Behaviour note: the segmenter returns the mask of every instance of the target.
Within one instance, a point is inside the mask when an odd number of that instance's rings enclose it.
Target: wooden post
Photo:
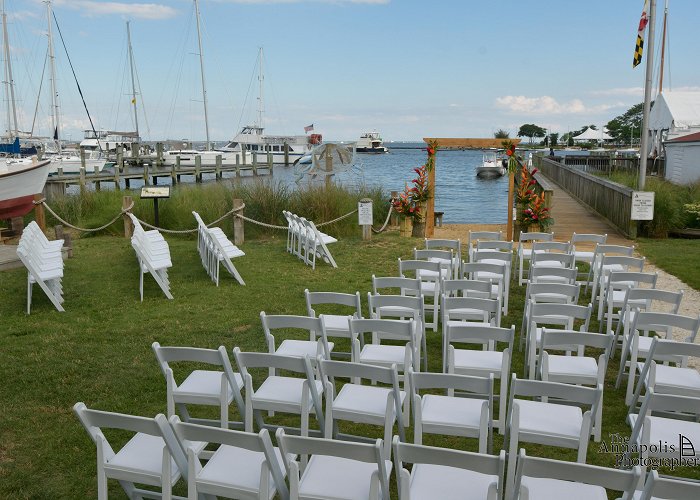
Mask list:
[[[513,241],[513,207],[514,187],[514,183],[515,173],[508,171],[508,188],[507,211],[507,223],[506,232],[507,238],[511,241]]]
[[[80,179],[79,181],[80,187],[81,194],[85,189],[86,181],[86,174],[85,169],[83,166],[80,170],[80,175],[79,173]]]
[[[62,236],[64,240],[63,247],[67,249],[67,256],[68,258],[72,258],[73,256],[72,237],[70,233],[66,233]]]
[[[117,146],[116,155],[117,161],[117,165],[120,171],[124,171],[124,166],[123,147],[121,146]]]
[[[237,179],[240,178],[241,174],[241,169],[239,161],[240,161],[240,156],[238,155],[236,155],[236,172],[235,174]]]
[[[156,164],[158,167],[162,166],[163,160],[163,143],[161,142],[157,142],[156,145]]]
[[[149,186],[150,182],[149,166],[146,164],[143,165],[143,166],[143,176],[144,184]]]
[[[327,190],[331,185],[331,173],[333,170],[333,161],[330,150],[329,146],[327,144],[326,148],[325,169],[326,173],[325,180],[325,186]]]
[[[286,142],[284,142],[284,147],[283,145],[284,151],[284,164],[285,166],[289,166],[289,144]]]
[[[195,158],[195,182],[197,183],[201,183],[202,181],[201,166],[201,155],[196,155]]]
[[[241,145],[242,153],[242,165],[245,165],[246,163],[246,150],[244,145]]]
[[[218,155],[216,156],[215,177],[218,181],[222,178],[222,174],[221,170],[222,166],[222,155]]]
[[[24,221],[23,217],[13,217],[10,222],[12,231],[16,237],[20,237],[22,235],[24,228]]]
[[[120,173],[118,168],[115,168],[114,171],[114,176],[115,188],[116,190],[120,190]]]
[[[124,226],[124,232],[126,238],[130,238],[133,233],[133,225],[131,220],[127,214],[123,214]],[[132,196],[124,196],[123,201],[122,208],[125,209],[132,204]]]
[[[254,153],[253,155],[253,159],[252,168],[254,176],[256,176],[258,175],[257,168],[258,163],[257,160],[257,153]]]
[[[271,174],[273,169],[273,154],[270,152],[268,152],[267,163],[269,173]]]
[[[233,225],[234,231],[234,245],[238,246],[244,244],[244,220],[234,215]],[[243,206],[243,199],[233,199],[233,209],[239,208]],[[243,210],[234,212],[234,214],[238,214],[243,215]]]
[[[181,168],[181,162],[180,157],[178,154],[175,159],[175,169],[177,173],[176,176],[176,181],[178,184],[181,180],[180,170]]]
[[[358,221],[362,228],[362,237],[363,241],[370,241],[372,232],[371,230],[373,221],[373,204],[371,198],[363,198],[358,203]]]
[[[432,238],[434,234],[434,213],[436,190],[436,181],[435,183],[436,176],[437,150],[434,157],[433,169],[428,173],[428,183],[432,192],[430,198],[427,203],[427,209],[424,215],[425,219],[425,236],[428,238]]]
[[[64,238],[64,228],[61,224],[54,226],[55,236],[56,240],[63,240]]]
[[[398,226],[399,224],[399,214],[392,210],[392,214],[390,220],[390,225],[393,226]],[[398,191],[391,191],[391,198],[392,200],[398,198]]]
[[[42,231],[44,231],[46,224],[44,207],[43,203],[34,205],[36,223],[38,224]],[[45,197],[41,194],[34,194],[34,201],[38,201],[43,199]]]
[[[101,183],[98,177],[100,173],[99,172],[99,168],[100,167],[96,166],[94,168],[94,174],[96,178],[95,183],[96,192],[101,190]]]

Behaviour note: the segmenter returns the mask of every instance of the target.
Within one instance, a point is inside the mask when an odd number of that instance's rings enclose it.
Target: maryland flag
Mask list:
[[[644,5],[639,24],[633,61],[633,68],[637,66],[641,63],[643,53],[644,41],[644,37],[646,29],[648,22],[649,0],[645,0]]]

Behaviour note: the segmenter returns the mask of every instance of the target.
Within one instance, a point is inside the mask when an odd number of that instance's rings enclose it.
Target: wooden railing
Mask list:
[[[627,172],[636,174],[639,170],[639,158],[635,157],[618,157],[607,155],[563,155],[549,158],[560,162],[567,166],[571,166],[588,173],[609,175],[615,172]],[[647,175],[663,177],[665,170],[665,160],[662,158],[648,158]]]
[[[534,165],[551,181],[559,186],[576,199],[589,207],[616,227],[624,234],[631,238],[636,238],[636,221],[631,220],[632,189],[622,185],[588,173],[575,166],[565,165],[553,159],[538,155],[533,158]]]

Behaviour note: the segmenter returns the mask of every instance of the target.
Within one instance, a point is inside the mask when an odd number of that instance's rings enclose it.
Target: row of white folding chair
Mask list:
[[[473,253],[476,249],[478,241],[503,241],[503,231],[472,231],[470,230],[468,234],[468,240],[467,244],[468,248],[467,254],[468,262],[472,262],[473,261],[472,257]]]
[[[472,259],[469,265],[463,264],[463,273],[462,277],[470,277],[471,279],[490,280],[500,285],[501,301],[504,315],[508,315],[509,296],[511,276],[512,257],[512,253],[495,249],[477,249],[472,254]],[[487,269],[483,268],[480,270],[477,264],[486,265],[496,265],[500,266],[499,271],[495,268]]]
[[[627,405],[631,404],[635,385],[636,373],[642,369],[640,361],[648,358],[654,333],[662,338],[671,338],[673,332],[685,342],[694,343],[700,328],[700,315],[692,317],[671,313],[643,311],[638,311],[634,315],[630,328],[626,336],[623,336],[623,345],[618,375],[616,381],[616,389],[620,386],[625,368],[628,368],[628,375],[625,401]]]
[[[601,244],[602,245],[606,244],[608,235],[606,234],[591,234],[587,233],[581,234],[574,232],[570,240],[575,258],[576,261],[585,263],[589,266],[589,270],[593,262],[595,251],[595,245]],[[588,285],[588,274],[587,272],[585,279],[579,280],[577,276],[577,283]],[[587,248],[592,245],[590,250]]]
[[[435,333],[438,329],[440,292],[440,282],[444,272],[445,266],[438,262],[432,262],[424,260],[403,260],[398,258],[399,277],[406,278],[411,278],[420,280],[420,295],[423,301],[425,313],[430,312],[431,318],[430,322],[427,321],[427,316],[424,316],[425,323],[425,327],[431,327]],[[403,288],[403,294],[411,296],[418,296],[418,292],[409,288]]]
[[[593,290],[591,297],[594,304],[603,304],[608,286],[610,275],[614,272],[631,272],[642,273],[645,262],[645,257],[640,258],[614,255],[603,255],[600,261],[601,263],[597,279],[593,284]],[[634,285],[634,281],[630,281],[630,285]]]
[[[312,318],[321,317],[326,333],[326,337],[335,337],[351,339],[348,318],[359,319],[363,317],[359,291],[353,294],[336,292],[311,292],[306,288],[304,292],[307,309],[307,315]],[[336,348],[332,354],[336,356],[342,356],[349,357],[350,353],[339,353]],[[338,309],[343,309],[347,314],[337,314]],[[364,337],[359,337],[360,343],[364,346]],[[329,311],[321,314],[317,310],[322,311]]]
[[[593,259],[589,272],[588,283],[594,287],[590,297],[594,298],[597,297],[597,291],[599,286],[599,282],[604,271],[617,271],[634,270],[632,269],[627,269],[623,266],[617,263],[608,261],[606,265],[602,261],[607,257],[633,257],[634,251],[634,246],[615,245],[607,244],[598,244],[595,249]]]
[[[521,232],[519,238],[516,259],[516,266],[518,273],[518,284],[521,285],[525,283],[524,270],[526,262],[531,259],[532,251],[532,243],[540,241],[553,241],[554,237],[554,233],[536,232]]]
[[[425,238],[425,249],[432,250],[448,250],[452,251],[454,260],[453,262],[454,268],[453,275],[456,277],[460,276],[461,272],[462,254],[462,247],[460,239],[431,239]]]
[[[605,325],[605,331],[609,331],[613,329],[612,323],[614,318],[619,318],[619,311],[625,304],[625,300],[627,296],[627,290],[634,288],[638,288],[655,289],[658,278],[658,273],[648,273],[633,271],[614,271],[609,273],[604,289],[601,289],[598,301],[598,319],[600,323],[600,331],[603,331],[603,325]]]
[[[64,312],[62,304],[64,302],[62,282],[64,267],[62,255],[63,240],[49,241],[36,223],[32,220],[23,231],[17,249],[17,254],[27,270],[27,314],[31,313],[32,290],[34,282],[38,284],[58,311]]]
[[[246,254],[232,243],[226,236],[222,229],[218,227],[210,228],[206,226],[197,212],[192,212],[198,224],[198,250],[204,267],[211,279],[219,286],[219,276],[220,264],[223,264],[225,268],[241,285],[245,285],[244,281],[235,267],[232,261],[233,258],[244,256]]]
[[[527,328],[527,319],[529,315],[528,309],[531,303],[554,303],[577,304],[580,296],[580,284],[562,283],[538,282],[536,277],[531,276],[527,284],[524,300],[525,305],[523,313],[523,319],[520,332],[526,332]]]
[[[313,222],[297,215],[287,211],[282,212],[288,222],[288,227],[287,250],[294,254],[306,264],[311,265],[314,270],[317,256],[337,269],[337,265],[328,248],[327,245],[337,242],[337,239],[327,234],[320,231]]]
[[[139,264],[139,285],[141,302],[143,299],[143,281],[145,273],[149,273],[154,279],[168,299],[173,299],[169,285],[168,268],[172,267],[172,263],[169,250],[169,246],[159,231],[155,230],[145,231],[138,220],[132,213],[128,213],[134,227],[134,231],[131,240],[132,247],[134,248]]]

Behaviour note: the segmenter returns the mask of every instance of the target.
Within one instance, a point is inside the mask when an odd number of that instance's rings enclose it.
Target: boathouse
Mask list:
[[[664,154],[663,147],[665,141],[671,141],[677,138],[700,131],[700,92],[666,91],[657,96],[650,112],[649,121],[649,154],[653,154],[655,150],[660,155]]]
[[[666,159],[665,178],[670,181],[677,184],[689,184],[695,182],[700,181],[700,131],[691,134],[678,137],[672,140],[663,142],[666,153]]]

